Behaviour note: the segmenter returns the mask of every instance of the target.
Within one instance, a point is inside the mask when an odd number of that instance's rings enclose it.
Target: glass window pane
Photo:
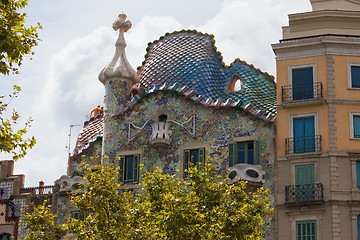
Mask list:
[[[191,161],[194,165],[198,165],[197,164],[199,161],[199,150],[191,150]]]
[[[238,143],[238,147],[237,151],[238,149],[237,159],[237,163],[246,163],[246,144],[244,143]]]
[[[351,82],[352,80],[351,84],[352,88],[360,88],[360,66],[351,66]]]
[[[132,156],[126,156],[125,171],[125,182],[132,182],[133,180],[133,171],[134,157]]]
[[[354,134],[354,138],[360,138],[360,116],[353,116],[353,124],[354,130],[353,128]]]

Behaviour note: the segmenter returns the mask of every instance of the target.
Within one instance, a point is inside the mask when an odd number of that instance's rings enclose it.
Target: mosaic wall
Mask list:
[[[273,192],[273,176],[274,151],[273,140],[274,130],[272,124],[265,124],[262,120],[256,119],[240,110],[233,108],[224,108],[218,109],[205,107],[174,93],[161,91],[156,94],[150,94],[144,99],[142,103],[135,105],[133,110],[126,112],[124,117],[107,118],[105,130],[104,144],[108,150],[107,154],[110,160],[113,164],[117,164],[116,157],[120,151],[137,150],[142,150],[143,154],[142,163],[148,168],[155,164],[159,166],[167,173],[174,173],[180,169],[180,149],[198,143],[206,144],[206,153],[208,157],[215,159],[220,171],[225,171],[228,167],[228,147],[234,137],[256,136],[260,138],[261,142],[261,163],[266,173],[266,181],[265,186]],[[172,131],[170,147],[163,153],[159,154],[158,151],[150,146],[150,138],[152,130],[151,125],[162,113],[167,113],[168,119],[181,123],[188,121],[192,116],[196,116],[195,137],[190,134],[182,127],[176,124],[171,123],[170,130]],[[129,141],[129,130],[132,135],[138,131],[133,140]],[[129,129],[129,123],[133,123],[136,127],[143,127],[141,131],[131,125]]]
[[[20,216],[18,228],[18,239],[25,239],[26,233],[27,235],[27,231],[25,228],[25,220],[26,202],[26,197],[19,197],[14,199],[15,207],[15,214],[16,216]]]
[[[26,201],[26,197],[15,197],[13,201],[15,208],[15,216],[19,216],[20,217],[19,221],[18,230],[18,239],[24,239],[26,234],[25,223],[24,218],[25,220]],[[11,195],[15,194],[14,193],[14,188],[13,190],[14,185],[14,181],[12,180],[6,180],[0,182],[0,189],[2,189],[3,190],[2,195],[2,199],[9,199]],[[11,211],[8,211],[8,217],[11,217]],[[2,211],[5,212],[5,209]]]
[[[70,159],[68,168],[68,172],[67,174],[71,177],[78,175],[81,175],[81,172],[78,170],[82,168],[82,164],[93,165],[97,165],[101,164],[102,144],[102,139],[100,136],[96,141],[90,144],[90,146],[79,155],[74,156]]]
[[[1,181],[0,184],[0,188],[4,190],[3,191],[2,198],[4,199],[8,199],[13,193],[13,189],[14,181],[12,180],[7,180],[5,181]]]

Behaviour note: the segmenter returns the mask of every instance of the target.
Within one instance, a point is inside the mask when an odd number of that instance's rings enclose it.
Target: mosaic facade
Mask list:
[[[191,151],[198,151],[202,158],[213,159],[219,172],[225,175],[229,174],[229,166],[230,152],[233,144],[249,144],[248,156],[258,153],[258,161],[248,164],[258,164],[265,174],[263,186],[271,191],[270,200],[273,204],[274,164],[275,153],[274,146],[274,119],[276,112],[276,91],[273,77],[238,58],[228,67],[223,63],[221,55],[214,45],[215,41],[213,36],[195,31],[183,31],[168,33],[148,46],[145,60],[136,74],[126,59],[124,34],[131,26],[125,15],[120,15],[114,25],[114,30],[120,29],[115,55],[109,64],[100,72],[99,79],[105,86],[105,110],[104,114],[86,122],[78,138],[74,153],[69,162],[68,173],[73,176],[82,163],[95,164],[94,157],[101,155],[103,164],[118,165],[123,176],[124,188],[137,188],[136,182],[141,184],[141,172],[136,168],[143,163],[143,171],[149,171],[156,165],[166,173],[176,174],[183,179],[188,162],[187,158]],[[61,220],[72,208],[59,190],[56,205]],[[104,127],[99,129],[101,123]]]

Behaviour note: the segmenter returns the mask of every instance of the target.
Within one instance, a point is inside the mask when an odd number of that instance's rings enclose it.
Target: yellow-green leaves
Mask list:
[[[62,237],[66,229],[65,225],[55,223],[55,215],[51,213],[51,211],[46,205],[46,201],[41,205],[37,206],[32,214],[26,214],[25,219],[27,224],[27,228],[29,231],[25,239],[28,240],[60,240]]]
[[[32,26],[28,27],[25,26],[25,20],[26,14],[19,12],[22,9],[27,5],[27,0],[4,0],[0,2],[0,69],[0,73],[7,75],[11,73],[19,74],[18,68],[22,63],[24,55],[33,54],[32,48],[38,45],[37,43],[39,40],[37,30],[43,27],[39,24],[35,27]]]
[[[0,152],[8,153],[12,155],[13,159],[16,160],[25,156],[28,149],[30,149],[35,145],[36,141],[34,137],[26,138],[27,128],[31,127],[32,119],[30,118],[25,122],[25,126],[19,129],[15,129],[18,120],[20,116],[14,109],[11,114],[11,115],[8,119],[4,116],[12,99],[16,98],[21,89],[19,86],[14,85],[12,93],[7,96],[0,96]]]
[[[188,168],[188,180],[179,179],[176,175],[167,174],[155,166],[151,172],[145,172],[142,176],[142,185],[132,191],[123,191],[119,193],[119,188],[126,189],[126,184],[120,187],[118,183],[118,170],[107,166],[100,166],[86,170],[85,177],[88,181],[82,193],[72,197],[72,203],[83,212],[90,213],[84,221],[70,219],[66,226],[72,236],[76,239],[175,239],[183,240],[189,239],[260,239],[267,228],[267,222],[272,212],[267,196],[268,192],[261,188],[257,192],[245,193],[246,182],[242,182],[232,185],[228,185],[228,179],[218,174],[218,172],[210,161],[208,164]]]

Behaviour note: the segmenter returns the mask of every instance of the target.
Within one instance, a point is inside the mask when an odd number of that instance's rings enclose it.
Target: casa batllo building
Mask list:
[[[180,178],[186,178],[186,169],[192,164],[203,163],[212,158],[221,174],[229,175],[233,183],[238,179],[249,181],[250,190],[262,186],[271,190],[271,201],[274,191],[274,167],[275,153],[274,136],[275,132],[274,123],[276,112],[276,89],[273,77],[243,60],[236,59],[228,66],[223,63],[221,53],[216,49],[214,36],[194,30],[183,30],[166,34],[148,45],[144,61],[136,72],[127,60],[125,52],[126,43],[124,35],[131,27],[131,22],[121,13],[113,25],[114,30],[119,31],[119,36],[115,44],[115,53],[113,59],[99,74],[99,80],[104,84],[105,90],[104,112],[87,120],[78,137],[77,143],[68,165],[68,176],[62,176],[56,183],[57,197],[54,201],[55,211],[60,214],[60,219],[70,214],[75,217],[81,217],[81,213],[68,204],[66,192],[77,191],[73,187],[81,181],[77,175],[80,164],[108,164],[119,167],[123,190],[136,190],[141,180],[140,164],[144,165],[143,171],[149,171],[155,166],[159,166],[165,173],[176,174]],[[273,230],[267,234],[271,237]]]

